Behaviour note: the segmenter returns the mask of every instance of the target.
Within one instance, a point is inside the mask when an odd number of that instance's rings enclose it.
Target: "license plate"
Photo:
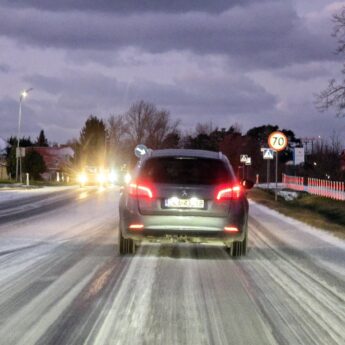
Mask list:
[[[170,208],[196,208],[200,209],[204,208],[204,200],[195,198],[187,199],[181,199],[174,197],[165,200],[165,207]]]

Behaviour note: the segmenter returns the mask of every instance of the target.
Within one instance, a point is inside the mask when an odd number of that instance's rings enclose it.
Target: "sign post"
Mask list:
[[[263,159],[266,160],[267,160],[267,175],[266,173],[267,181],[267,188],[269,188],[270,182],[270,160],[274,159],[274,151],[272,149],[266,148],[262,148],[261,150],[263,153]]]
[[[269,147],[275,151],[276,151],[276,160],[275,181],[276,185],[275,192],[275,200],[277,201],[278,180],[278,156],[279,152],[284,150],[288,144],[288,140],[284,133],[283,133],[279,131],[275,131],[270,134],[268,139],[268,143]]]
[[[247,157],[249,156],[245,154],[241,154],[240,157],[240,161],[242,164],[242,179],[245,179],[246,174],[245,173],[245,168],[246,162],[247,162],[249,157]]]
[[[252,158],[248,156],[246,162],[245,161],[245,166],[247,166],[246,171],[245,179],[249,178],[248,177],[248,172],[252,163],[251,159]]]

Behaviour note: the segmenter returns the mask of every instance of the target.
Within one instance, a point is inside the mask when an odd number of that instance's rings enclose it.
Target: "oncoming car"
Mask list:
[[[221,153],[201,150],[167,149],[152,151],[139,161],[134,171],[131,182],[123,188],[120,198],[119,209],[119,250],[120,254],[134,253],[137,245],[144,241],[163,242],[186,241],[196,243],[217,243],[225,245],[231,256],[236,257],[246,254],[248,235],[247,225],[248,219],[248,203],[244,190],[253,186],[251,181],[245,180],[240,183],[236,178],[228,159]]]
[[[100,168],[93,166],[86,166],[77,176],[77,181],[81,187],[88,186],[100,186],[113,185],[117,183],[118,177],[114,169],[109,170],[109,169]]]

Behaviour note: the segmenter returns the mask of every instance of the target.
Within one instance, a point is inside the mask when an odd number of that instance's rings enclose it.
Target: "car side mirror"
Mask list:
[[[242,187],[248,190],[252,188],[254,186],[254,182],[250,180],[245,179],[241,181],[241,183]]]

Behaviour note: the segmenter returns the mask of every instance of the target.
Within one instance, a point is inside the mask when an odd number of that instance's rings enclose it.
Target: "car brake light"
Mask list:
[[[135,197],[146,197],[152,199],[153,197],[153,191],[152,187],[150,187],[144,184],[140,184],[132,183],[129,186],[129,194]]]
[[[226,232],[230,232],[232,233],[237,232],[240,230],[236,227],[230,226],[226,226],[225,228],[224,226],[224,231]]]
[[[216,194],[216,200],[220,201],[225,200],[230,200],[237,199],[241,196],[242,190],[241,186],[237,185],[233,186],[223,186],[217,189]]]
[[[144,225],[142,224],[131,224],[130,226],[129,224],[129,229],[138,230],[143,229],[144,227]]]

